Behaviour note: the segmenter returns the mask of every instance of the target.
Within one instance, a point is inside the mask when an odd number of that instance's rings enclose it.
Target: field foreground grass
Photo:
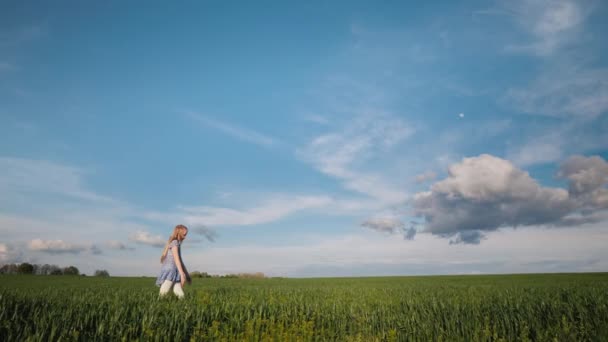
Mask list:
[[[122,340],[169,341],[477,341],[608,341],[608,273],[575,274],[395,277],[293,279],[223,279],[217,278],[195,279],[192,286],[186,287],[186,298],[180,301],[173,297],[160,299],[153,278],[112,278],[53,276],[0,276],[0,341],[118,341]]]

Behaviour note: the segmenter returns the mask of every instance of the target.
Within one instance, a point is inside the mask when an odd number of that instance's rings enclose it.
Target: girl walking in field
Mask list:
[[[172,288],[175,295],[179,298],[183,298],[184,296],[183,287],[186,282],[191,283],[191,280],[186,268],[182,261],[181,252],[181,243],[186,237],[189,229],[185,226],[180,224],[175,227],[165,247],[160,259],[162,265],[160,273],[156,281],[156,285],[160,287],[160,295],[161,297],[167,294]]]

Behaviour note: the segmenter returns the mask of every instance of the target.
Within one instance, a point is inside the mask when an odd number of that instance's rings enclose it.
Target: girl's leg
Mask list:
[[[179,298],[183,298],[184,297],[184,293],[180,283],[178,282],[176,282],[173,287],[174,294]]]
[[[160,296],[163,296],[167,294],[171,289],[173,285],[173,282],[169,280],[165,280],[162,284],[160,288]],[[179,283],[176,284],[179,285]]]

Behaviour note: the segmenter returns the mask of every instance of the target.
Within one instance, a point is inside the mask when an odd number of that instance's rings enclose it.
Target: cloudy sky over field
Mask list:
[[[154,6],[131,2],[53,2],[3,1],[0,5],[0,263],[24,262],[72,265],[87,273],[106,268],[112,275],[156,275],[161,250],[174,225],[183,223],[191,229],[182,251],[187,268],[211,273],[262,272],[274,276],[356,276],[428,274],[608,271],[608,74],[607,5],[601,1],[538,1],[479,1],[424,4],[341,2],[245,2],[238,4],[197,1]]]

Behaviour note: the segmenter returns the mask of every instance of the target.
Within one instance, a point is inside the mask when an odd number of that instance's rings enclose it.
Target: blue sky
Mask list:
[[[88,274],[101,267],[116,275],[154,275],[158,270],[158,257],[173,226],[182,222],[192,229],[182,252],[189,269],[212,273],[261,272],[275,276],[321,276],[590,271],[607,271],[608,213],[608,86],[606,5],[600,1],[559,1],[467,2],[439,2],[423,5],[398,2],[219,3],[209,2],[156,3],[4,2],[0,8],[0,261],[75,265]]]

